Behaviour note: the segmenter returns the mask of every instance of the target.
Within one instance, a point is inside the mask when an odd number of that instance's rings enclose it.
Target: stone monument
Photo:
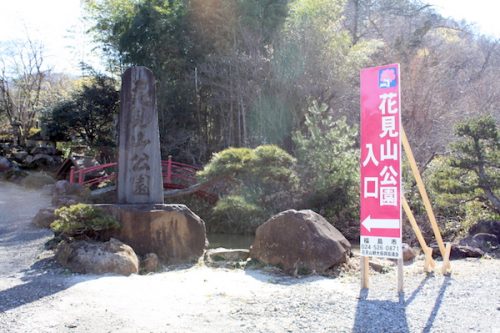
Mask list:
[[[122,80],[121,103],[119,121],[119,148],[117,190],[117,204],[107,205],[97,205],[115,217],[121,223],[121,228],[111,232],[109,236],[113,237],[131,246],[137,254],[145,256],[149,253],[156,253],[163,263],[180,263],[196,261],[202,254],[207,244],[205,223],[185,205],[172,205],[164,204],[164,198],[159,135],[155,93],[155,80],[151,71],[144,67],[131,67],[124,74]]]
[[[136,204],[143,203],[160,204],[164,203],[159,134],[155,92],[155,80],[152,72],[145,67],[131,67],[123,74],[121,90],[121,108],[119,120],[119,139],[117,191],[118,203],[125,204]]]

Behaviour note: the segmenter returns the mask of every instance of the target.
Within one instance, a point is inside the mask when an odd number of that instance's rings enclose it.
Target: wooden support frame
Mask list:
[[[412,212],[404,195],[402,194],[401,199],[405,213],[409,220],[412,228],[416,236],[421,248],[424,253],[425,257],[424,267],[424,271],[428,273],[434,270],[435,266],[435,262],[432,257],[432,248],[428,247],[426,242],[418,226],[414,216]]]
[[[401,138],[403,147],[406,155],[409,161],[411,169],[415,179],[425,208],[429,219],[437,242],[440,250],[441,255],[443,259],[443,264],[442,271],[447,273],[451,272],[451,266],[449,259],[451,248],[451,244],[448,244],[445,246],[438,226],[432,208],[431,204],[429,199],[423,182],[421,177],[415,160],[405,132],[401,125]],[[423,246],[423,251],[429,251],[428,247],[424,248]]]

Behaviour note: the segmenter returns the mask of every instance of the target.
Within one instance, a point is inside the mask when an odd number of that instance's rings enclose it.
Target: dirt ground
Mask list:
[[[392,270],[385,274],[372,273],[370,290],[359,291],[359,272],[352,272],[336,278],[316,276],[293,278],[269,270],[212,268],[201,265],[171,268],[152,275],[112,276],[78,275],[67,272],[53,261],[52,254],[43,249],[43,243],[51,237],[51,232],[32,227],[30,221],[39,209],[49,204],[48,194],[41,191],[29,191],[16,185],[0,182],[0,332],[500,332],[500,262],[495,259],[479,259],[452,261],[452,276],[444,276],[438,273],[427,275],[422,272],[423,261],[419,259],[405,267],[405,293],[399,296],[396,291],[396,271]]]

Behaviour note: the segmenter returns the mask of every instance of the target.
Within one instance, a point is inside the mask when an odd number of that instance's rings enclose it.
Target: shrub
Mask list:
[[[203,180],[205,180],[221,176],[240,178],[247,170],[249,161],[255,158],[255,154],[253,150],[249,148],[233,148],[231,147],[217,153],[215,153],[210,161],[197,175]]]
[[[77,204],[67,207],[61,207],[55,211],[56,219],[51,225],[53,231],[63,237],[87,238],[94,239],[100,239],[103,232],[112,229],[119,228],[119,222],[113,217],[107,214],[100,209],[86,204]]]
[[[265,222],[266,216],[265,210],[258,206],[252,203],[247,201],[244,197],[236,195],[230,195],[219,200],[213,210],[209,228],[211,232],[218,233],[249,234],[253,233],[258,226],[262,223]]]
[[[320,105],[313,103],[306,115],[305,128],[304,132],[296,132],[293,138],[296,148],[295,152],[298,160],[298,168],[303,188],[307,191],[303,205],[316,211],[341,230],[351,222],[357,221],[359,217],[359,151],[356,144],[357,128],[349,126],[343,116],[335,122],[326,105]]]
[[[219,195],[221,199],[214,208],[211,215],[207,220],[207,226],[212,231],[227,233],[253,233],[258,225],[277,212],[292,207],[298,190],[299,179],[295,171],[296,159],[275,145],[263,145],[254,149],[246,148],[229,148],[215,154],[212,159],[198,175],[203,180],[226,177],[231,179],[231,185],[223,187]]]

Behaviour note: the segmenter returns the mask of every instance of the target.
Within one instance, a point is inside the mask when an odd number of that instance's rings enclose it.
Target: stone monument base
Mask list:
[[[166,264],[173,264],[195,262],[203,255],[204,250],[208,244],[204,221],[184,205],[168,204],[99,204],[94,206],[100,208],[120,221],[121,226],[119,230],[111,231],[109,236],[117,239],[131,246],[137,254],[144,256],[149,253],[156,253],[161,261]]]

